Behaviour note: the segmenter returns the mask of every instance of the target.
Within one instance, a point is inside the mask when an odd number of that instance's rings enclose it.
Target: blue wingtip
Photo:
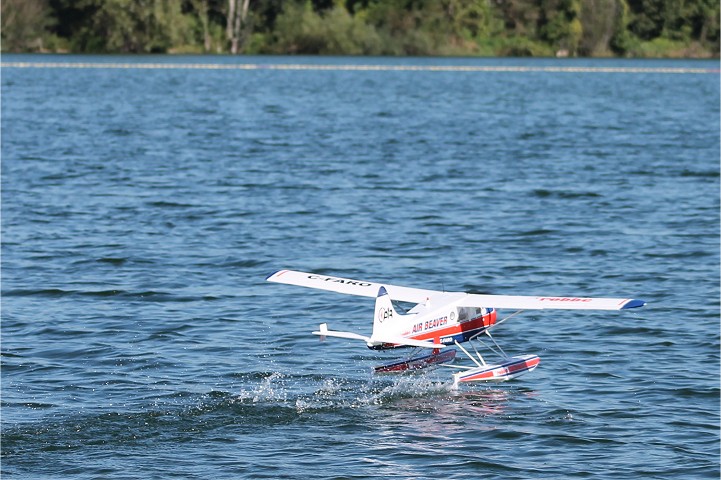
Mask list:
[[[380,288],[377,296],[380,297],[388,294],[387,289],[386,291],[385,287],[381,286]]]
[[[642,307],[646,305],[646,301],[636,299],[632,299],[624,305],[621,309],[626,309]]]
[[[283,270],[277,270],[275,271],[266,277],[266,281],[267,281],[272,277],[278,273],[282,271]]]

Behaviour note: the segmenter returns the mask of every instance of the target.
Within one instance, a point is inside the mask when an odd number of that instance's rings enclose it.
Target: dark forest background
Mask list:
[[[2,0],[1,20],[2,52],[111,53],[221,53],[254,54],[538,56],[706,57],[719,57],[719,0],[304,0]]]

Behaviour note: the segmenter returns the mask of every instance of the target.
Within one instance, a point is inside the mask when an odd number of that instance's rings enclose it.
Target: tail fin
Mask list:
[[[401,333],[404,324],[412,314],[403,315],[398,313],[393,306],[391,299],[386,289],[381,286],[376,298],[375,313],[373,328],[373,332],[367,343],[370,348],[384,345],[409,346],[430,348],[437,349],[446,345],[433,343],[432,341],[424,341],[411,339]]]
[[[375,314],[373,326],[373,336],[386,334],[393,331],[392,324],[400,320],[401,315],[397,313],[394,307],[393,307],[391,299],[385,287],[381,286],[376,299],[375,308]]]

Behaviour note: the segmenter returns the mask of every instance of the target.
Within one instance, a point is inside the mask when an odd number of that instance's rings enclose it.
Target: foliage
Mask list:
[[[4,0],[1,5],[1,35],[3,51],[44,51],[44,42],[47,38],[47,34],[53,23],[51,16],[52,13],[46,1],[42,0]]]
[[[305,54],[362,55],[489,55],[540,56],[554,55],[609,56],[719,56],[719,0],[250,0],[240,23],[236,23],[239,0],[3,0],[2,5],[2,50],[12,52],[51,51],[141,53],[214,52]]]
[[[375,55],[381,53],[382,46],[380,37],[373,27],[366,24],[356,17],[350,15],[344,7],[336,6],[320,14],[314,11],[310,2],[303,4],[288,3],[276,20],[275,39],[269,52],[292,54],[296,53],[317,54]]]
[[[624,53],[627,40],[624,36],[628,21],[628,7],[624,0],[586,0],[582,5],[579,18],[583,28],[581,37],[578,46],[578,52],[585,56],[606,56],[611,55],[613,51]]]
[[[70,34],[70,46],[75,51],[97,53],[111,52],[128,53],[155,53],[166,52],[176,46],[181,46],[192,42],[192,18],[182,15],[179,3],[172,0],[146,0],[141,2],[136,0],[81,0],[77,2],[66,0],[58,3],[57,15],[62,18],[68,18],[68,11],[77,11],[77,6],[81,7],[86,16],[85,21],[77,22],[75,28]]]

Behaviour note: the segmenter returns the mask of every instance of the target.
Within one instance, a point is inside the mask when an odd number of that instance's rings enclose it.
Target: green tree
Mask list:
[[[688,18],[692,31],[692,37],[698,40],[709,47],[718,54],[719,52],[719,33],[720,5],[719,0],[698,0],[689,7]]]
[[[381,39],[374,28],[363,22],[360,18],[353,16],[341,5],[336,5],[322,13],[315,12],[310,1],[302,4],[294,3],[288,3],[276,20],[274,51],[281,53],[342,54],[350,55],[373,54],[381,53],[382,44]]]
[[[370,2],[364,12],[364,16],[367,22],[377,30],[383,39],[384,47],[384,53],[399,55],[406,54],[417,54],[424,55],[432,53],[434,43],[426,31],[422,30],[424,12],[421,11],[413,0],[393,0],[381,1],[375,0]]]
[[[585,0],[582,5],[580,16],[580,20],[583,26],[582,35],[579,45],[579,54],[592,56],[599,55],[608,55],[611,51],[611,41],[616,34],[622,18],[623,0]]]
[[[478,50],[478,43],[502,32],[503,24],[500,13],[485,0],[391,0],[370,2],[365,10],[367,20],[386,40],[395,54],[437,54],[472,53]]]
[[[675,50],[686,50],[695,51],[704,46],[712,55],[719,56],[719,0],[627,0],[631,11],[631,20],[628,25],[629,32],[641,41],[645,47],[650,46],[646,51],[653,55],[666,54]]]
[[[617,5],[614,31],[612,36],[609,41],[609,46],[612,51],[618,55],[626,55],[630,50],[634,42],[634,38],[632,34],[629,30],[630,14],[629,6],[625,0],[617,0]]]
[[[202,32],[203,50],[205,52],[210,52],[212,47],[212,38],[210,29],[209,8],[208,0],[190,0],[191,7],[197,19],[197,24],[199,25]]]
[[[382,40],[374,28],[366,23],[358,16],[352,16],[344,7],[337,5],[323,15],[324,29],[326,40],[326,53],[353,55],[379,55],[382,51]]]
[[[633,13],[633,18],[629,25],[630,31],[641,40],[651,40],[660,36],[664,29],[665,17],[665,4],[666,0],[627,0],[632,13]]]
[[[180,3],[172,0],[93,0],[97,9],[90,20],[73,39],[81,51],[98,52],[143,53],[157,53],[166,52],[175,47],[192,42],[192,20],[182,14]]]
[[[457,35],[467,39],[474,39],[487,38],[491,36],[501,34],[503,27],[500,16],[491,6],[489,2],[485,0],[448,0],[446,9],[451,23],[451,30]]]
[[[324,47],[324,41],[322,37],[321,28],[322,21],[319,15],[313,11],[311,3],[307,2],[300,4],[292,2],[287,4],[276,20],[275,25],[276,47],[279,53],[288,53],[292,54],[299,53],[318,54],[322,52]]]
[[[557,50],[566,50],[570,53],[575,55],[577,51],[583,32],[583,27],[579,19],[581,11],[581,4],[579,0],[541,0],[540,36],[542,40],[546,41]]]
[[[48,34],[48,30],[53,24],[52,13],[46,0],[2,0],[0,13],[1,21],[1,32],[2,50],[7,51],[41,51],[45,49],[44,42]]]
[[[550,55],[561,50],[580,55],[629,55],[652,56],[719,54],[719,0],[2,0],[1,5],[2,47],[4,51],[144,52],[201,52],[429,55],[463,54]]]
[[[506,34],[522,36],[528,38],[536,38],[538,25],[541,18],[541,11],[538,1],[534,0],[498,0],[497,7],[502,14]]]

